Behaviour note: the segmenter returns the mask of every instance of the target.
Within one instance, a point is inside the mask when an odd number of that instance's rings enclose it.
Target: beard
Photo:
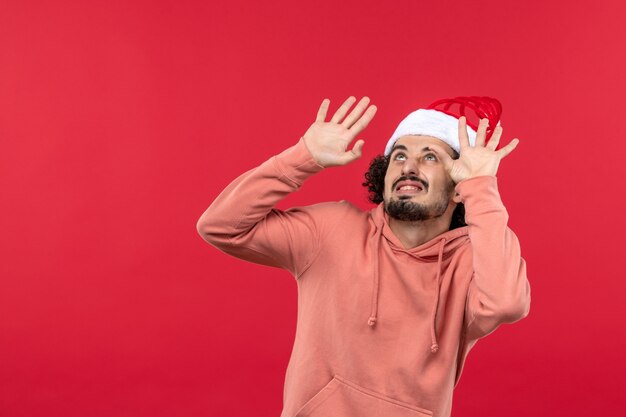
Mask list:
[[[431,219],[442,216],[447,210],[449,203],[449,194],[454,187],[454,183],[451,182],[437,197],[433,203],[428,204],[412,202],[410,197],[401,197],[398,199],[391,199],[388,201],[384,201],[384,210],[394,219],[402,221],[422,221]]]
[[[401,221],[423,221],[438,217],[444,214],[447,208],[449,203],[447,199],[441,199],[434,203],[430,204],[424,204],[412,202],[408,199],[400,199],[398,200],[392,200],[384,203],[385,210],[389,215],[391,217]]]

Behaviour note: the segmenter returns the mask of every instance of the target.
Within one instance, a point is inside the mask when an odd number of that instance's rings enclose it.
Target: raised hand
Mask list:
[[[497,151],[495,150],[500,140],[502,133],[502,127],[499,122],[496,126],[490,139],[485,146],[486,132],[488,125],[488,118],[481,119],[478,127],[475,146],[470,146],[468,137],[465,116],[459,118],[459,127],[460,157],[456,160],[451,157],[440,146],[432,146],[438,149],[437,153],[440,157],[446,169],[455,183],[470,178],[483,175],[496,175],[501,160],[515,149],[520,140],[515,138],[505,146]]]
[[[316,120],[309,128],[303,136],[304,143],[317,163],[325,167],[345,165],[361,157],[364,141],[359,139],[349,151],[348,146],[360,132],[364,130],[372,119],[377,109],[375,105],[368,106],[370,99],[364,96],[352,111],[346,116],[347,112],[357,99],[351,95],[337,110],[329,122],[325,122],[330,101],[329,99],[324,99],[318,111]]]

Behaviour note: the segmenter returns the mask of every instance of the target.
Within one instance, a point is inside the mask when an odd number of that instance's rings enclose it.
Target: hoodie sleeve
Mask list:
[[[462,181],[455,186],[465,206],[465,219],[468,226],[473,258],[473,275],[469,285],[465,315],[466,336],[468,340],[475,340],[491,333],[501,324],[515,322],[527,316],[530,308],[530,286],[526,276],[526,264],[521,255],[518,238],[507,225],[508,214],[501,200],[497,187],[497,178],[493,176],[479,176]]]
[[[273,207],[290,193],[298,190],[305,180],[325,168],[315,161],[301,138],[298,143],[238,177],[224,189],[197,221],[197,230],[204,240],[222,251],[235,257],[251,262],[286,269],[297,277],[308,267],[319,251],[320,223],[323,219],[328,203],[290,209],[283,211]]]

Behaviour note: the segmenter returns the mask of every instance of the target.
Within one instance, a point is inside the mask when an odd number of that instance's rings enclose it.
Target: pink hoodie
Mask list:
[[[455,186],[465,205],[467,226],[448,231],[415,248],[406,250],[391,230],[382,203],[367,213],[345,201],[323,203],[281,211],[273,207],[288,194],[296,191],[308,177],[322,170],[300,138],[298,143],[234,180],[216,199],[197,222],[197,230],[206,241],[226,253],[248,261],[286,269],[294,275],[298,288],[298,314],[295,340],[285,379],[282,417],[421,417],[425,416],[448,417],[451,412],[453,390],[459,380],[466,356],[478,339],[492,333],[501,323],[512,323],[526,316],[530,306],[530,288],[518,240],[507,226],[508,215],[498,193],[496,176],[480,176],[463,181]]]

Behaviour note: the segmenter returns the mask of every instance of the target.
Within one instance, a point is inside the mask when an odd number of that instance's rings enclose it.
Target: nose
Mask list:
[[[402,166],[402,170],[401,168],[402,175],[407,176],[412,174],[413,175],[417,176],[419,172],[418,164],[417,164],[415,160],[411,158],[407,158],[407,159]]]

